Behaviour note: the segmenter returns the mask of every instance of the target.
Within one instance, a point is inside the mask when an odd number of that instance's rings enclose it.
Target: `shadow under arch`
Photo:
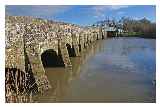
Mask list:
[[[96,34],[97,37],[96,40],[99,40],[99,37],[98,36],[100,35]]]
[[[115,37],[115,32],[113,31],[108,31],[107,33],[107,37]]]
[[[49,49],[45,51],[41,54],[41,60],[44,67],[65,67],[65,66],[61,53],[57,54],[57,52],[52,49]]]
[[[75,50],[73,45],[71,48],[71,45],[67,43],[66,46],[68,51],[69,57],[76,57],[76,55]]]
[[[79,48],[79,52],[81,52],[82,51],[81,46],[81,44],[78,44]]]

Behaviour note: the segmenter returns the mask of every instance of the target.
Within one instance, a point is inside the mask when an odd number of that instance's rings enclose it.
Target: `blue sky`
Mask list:
[[[6,7],[6,14],[9,15],[26,16],[30,16],[48,19],[66,22],[82,25],[86,25],[95,23],[97,21],[103,20],[107,17],[112,18],[119,19],[124,16],[133,18],[134,19],[140,19],[145,17],[151,21],[154,22],[156,21],[156,7],[152,5],[109,5],[62,5],[64,6],[58,5],[18,5],[9,5],[7,6]]]

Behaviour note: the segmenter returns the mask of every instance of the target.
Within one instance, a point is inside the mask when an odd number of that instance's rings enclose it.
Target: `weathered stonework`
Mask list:
[[[69,46],[75,50],[75,56],[80,56],[84,49],[85,48],[86,48],[94,42],[99,39],[103,39],[106,38],[105,33],[102,29],[95,27],[79,27],[81,26],[65,23],[60,23],[42,19],[35,18],[23,16],[6,16],[6,24],[5,28],[6,36],[6,54],[5,61],[6,59],[5,67],[8,68],[15,68],[19,69],[25,73],[26,73],[29,68],[33,74],[33,76],[38,87],[38,91],[41,91],[50,86],[46,76],[45,75],[45,71],[41,60],[41,56],[45,51],[49,49],[53,49],[57,54],[61,54],[65,67],[72,66],[70,61],[69,54],[70,54],[66,45],[68,44],[68,46]]]

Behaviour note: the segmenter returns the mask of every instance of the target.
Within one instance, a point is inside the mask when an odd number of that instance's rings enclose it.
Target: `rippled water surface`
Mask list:
[[[77,57],[71,58],[71,63],[72,61],[73,68],[46,68],[45,70],[49,80],[53,88],[40,95],[38,95],[35,99],[36,102],[155,102],[155,92],[156,94],[155,85],[156,62],[155,53],[155,39],[131,38],[111,38],[106,40],[100,40],[95,43],[87,49],[81,57]]]

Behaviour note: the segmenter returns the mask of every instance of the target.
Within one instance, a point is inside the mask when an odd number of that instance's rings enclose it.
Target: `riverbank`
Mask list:
[[[151,39],[156,39],[156,33],[151,34],[147,34],[136,32],[131,32],[127,33],[119,34],[118,37],[137,37]]]

